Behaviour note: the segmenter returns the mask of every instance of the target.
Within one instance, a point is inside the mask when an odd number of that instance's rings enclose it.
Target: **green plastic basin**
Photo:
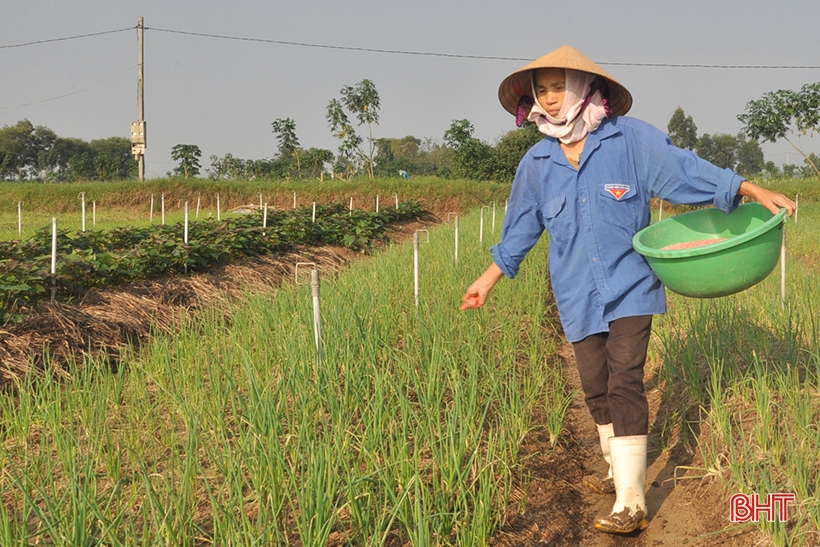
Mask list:
[[[757,202],[739,206],[733,213],[727,214],[715,208],[702,209],[668,218],[647,227],[637,233],[633,239],[633,246],[637,252],[644,256],[657,276],[670,290],[686,296],[704,298],[720,297],[742,291],[763,280],[775,267],[780,256],[786,212],[785,208],[775,215]],[[718,242],[686,249],[665,250],[664,247],[716,239],[724,239]]]

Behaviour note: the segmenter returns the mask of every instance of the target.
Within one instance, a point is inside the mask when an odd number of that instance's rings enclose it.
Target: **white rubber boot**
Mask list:
[[[627,533],[645,529],[648,525],[645,495],[647,444],[647,435],[616,437],[609,438],[609,445],[613,477],[616,495],[616,500],[610,515],[596,518],[595,528],[602,531],[612,533]]]
[[[592,491],[599,494],[610,494],[615,492],[615,488],[613,479],[609,443],[610,438],[614,437],[614,432],[613,423],[602,425],[596,424],[599,436],[600,445],[604,459],[608,465],[608,471],[606,475],[598,474],[594,474],[583,477],[582,481]]]

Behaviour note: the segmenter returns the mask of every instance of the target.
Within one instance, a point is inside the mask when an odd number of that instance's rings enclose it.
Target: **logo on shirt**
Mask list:
[[[629,192],[630,186],[626,184],[605,184],[604,189],[610,193],[619,201],[625,194]]]

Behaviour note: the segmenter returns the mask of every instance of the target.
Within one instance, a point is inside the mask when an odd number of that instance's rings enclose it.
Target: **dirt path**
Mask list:
[[[533,431],[525,441],[522,456],[523,467],[518,474],[513,503],[507,517],[507,522],[493,540],[493,546],[519,546],[532,545],[610,547],[645,547],[686,545],[696,547],[718,546],[729,547],[770,545],[769,541],[750,526],[741,531],[723,532],[730,524],[728,520],[729,497],[720,480],[710,477],[701,480],[704,471],[684,469],[680,466],[697,468],[701,462],[696,446],[686,446],[679,440],[663,451],[662,445],[670,446],[669,440],[662,439],[660,425],[665,406],[651,370],[647,374],[647,386],[650,409],[650,427],[647,477],[647,503],[650,515],[650,526],[642,532],[628,536],[616,536],[595,531],[592,527],[594,517],[611,509],[615,495],[597,495],[586,490],[581,482],[583,476],[592,472],[606,472],[606,464],[601,455],[596,427],[585,405],[571,346],[567,344],[562,350],[565,373],[571,388],[578,390],[569,412],[566,443],[550,452],[548,438],[543,430]]]

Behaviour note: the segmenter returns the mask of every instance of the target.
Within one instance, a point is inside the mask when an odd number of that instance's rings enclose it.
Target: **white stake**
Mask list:
[[[799,205],[799,194],[796,194],[795,200],[795,204],[794,219],[795,225],[797,224]]]
[[[82,203],[82,212],[81,231],[86,231],[86,209],[85,192],[81,192],[80,194],[80,198]]]
[[[375,212],[378,213],[379,211],[379,196],[377,193],[376,198],[376,207]]]
[[[349,211],[349,216],[352,216],[353,202],[353,197],[350,198]]]
[[[22,202],[18,201],[18,235],[21,236],[22,234]]]
[[[509,199],[507,198],[505,201],[505,216],[507,212]]]
[[[164,227],[165,223],[165,200],[164,193],[162,193],[161,196],[161,223]]]
[[[494,200],[492,207],[492,234],[496,233],[495,232],[496,216],[496,203]]]
[[[189,212],[188,201],[185,201],[184,204],[185,215],[184,216],[184,242],[187,246],[188,243],[189,225]]]
[[[313,202],[312,213],[312,222],[315,223],[316,217],[316,202]]]
[[[199,214],[200,210],[201,194],[202,193],[199,193],[197,199],[197,203],[196,208],[195,219],[198,219]]]
[[[57,240],[58,220],[55,216],[52,220],[53,225],[52,236],[52,246],[51,269],[52,282],[51,297],[51,302],[54,303],[56,296],[56,268],[57,246]]]
[[[95,226],[96,226],[96,201],[92,201],[92,225]]]
[[[399,205],[398,197],[397,193],[394,193],[395,203],[395,207],[398,211]]]
[[[267,220],[268,204],[264,202],[263,209],[263,228],[266,228],[267,224]]]
[[[659,200],[659,221],[662,220],[663,216],[663,201],[661,200]]]
[[[217,220],[220,221],[221,219],[221,206],[219,194],[217,192],[216,196],[217,208]]]
[[[153,218],[154,200],[154,195],[152,192],[151,197],[150,205],[149,222],[151,223],[153,222]]]
[[[297,200],[296,193],[294,190],[293,195],[293,209],[296,209],[297,205]]]
[[[260,208],[263,207],[263,200],[262,193],[260,192],[258,193]]]

